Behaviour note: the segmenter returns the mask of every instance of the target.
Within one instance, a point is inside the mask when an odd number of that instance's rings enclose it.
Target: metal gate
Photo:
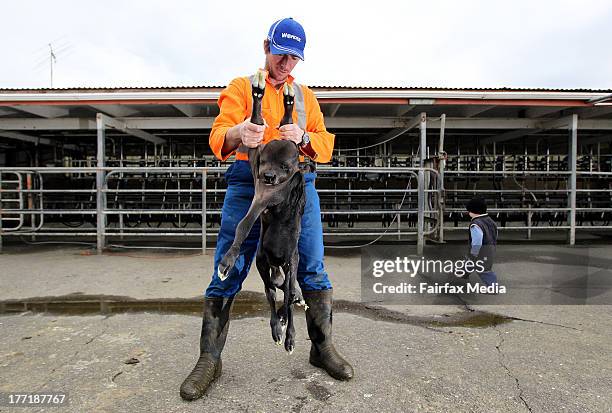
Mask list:
[[[25,205],[23,189],[24,178],[22,174],[17,172],[6,172],[0,171],[0,230],[6,232],[19,230],[25,222],[23,213],[2,213],[2,210],[9,209],[23,210]]]

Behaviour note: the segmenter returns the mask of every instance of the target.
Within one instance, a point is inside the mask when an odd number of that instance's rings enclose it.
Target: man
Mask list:
[[[248,273],[256,251],[259,238],[260,227],[257,223],[241,247],[240,255],[226,280],[221,281],[217,273],[218,264],[233,242],[237,225],[247,213],[254,195],[254,185],[246,151],[239,149],[240,145],[253,148],[275,139],[285,139],[297,143],[301,153],[318,162],[327,163],[331,158],[335,136],[326,131],[321,110],[312,90],[294,83],[291,73],[300,60],[304,60],[305,33],[301,25],[290,17],[273,23],[264,42],[265,68],[268,73],[262,107],[264,126],[249,122],[252,109],[251,83],[247,77],[234,79],[222,93],[218,101],[220,112],[213,125],[209,140],[212,151],[222,161],[236,153],[236,162],[229,167],[225,175],[228,186],[222,210],[222,220],[215,254],[212,280],[205,294],[203,317],[200,345],[200,357],[194,369],[181,386],[180,394],[184,399],[194,400],[202,396],[210,385],[222,373],[221,354],[227,334],[231,304]],[[306,173],[306,204],[301,226],[301,233],[298,245],[299,253],[298,280],[308,307],[306,315],[309,336],[311,340],[310,363],[325,370],[338,381],[352,379],[353,371],[351,365],[338,354],[332,343],[332,287],[323,264],[323,240],[319,200],[314,184],[315,173]],[[284,113],[282,86],[286,83],[293,84],[296,91],[296,109],[293,114],[294,123],[277,128]]]
[[[497,283],[497,276],[492,267],[493,267],[498,233],[497,226],[493,220],[487,213],[487,207],[485,201],[480,198],[473,198],[467,203],[466,208],[471,220],[469,231],[470,248],[469,255],[472,260],[482,260],[484,263],[484,271],[479,274],[482,281],[487,287]],[[468,274],[463,278],[469,278]]]

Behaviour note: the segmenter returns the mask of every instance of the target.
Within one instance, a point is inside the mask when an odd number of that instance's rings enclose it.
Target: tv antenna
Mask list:
[[[49,60],[50,58],[50,80],[51,88],[53,88],[53,66],[55,62],[56,64],[57,58],[53,50],[52,44],[50,43],[48,44],[49,48],[50,54]]]
[[[50,80],[50,87],[54,87],[54,78],[57,73],[57,67],[56,67],[58,58],[64,58],[74,52],[72,44],[65,35],[43,45],[34,52],[34,56],[38,56],[38,61],[32,69],[37,72],[49,70]]]

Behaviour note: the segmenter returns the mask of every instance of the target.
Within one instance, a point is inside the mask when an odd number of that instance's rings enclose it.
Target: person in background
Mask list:
[[[483,261],[484,269],[479,275],[482,282],[488,287],[497,283],[497,276],[493,269],[498,233],[497,225],[487,213],[487,209],[486,202],[481,198],[473,198],[467,203],[466,208],[471,220],[469,227],[469,238],[470,242],[469,249],[469,258],[474,261],[479,260]],[[462,278],[469,278],[468,274]]]

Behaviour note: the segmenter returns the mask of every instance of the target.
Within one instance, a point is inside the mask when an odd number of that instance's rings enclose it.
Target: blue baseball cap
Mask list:
[[[302,60],[304,60],[304,50],[306,42],[306,36],[303,27],[296,21],[291,18],[284,18],[273,23],[268,34],[268,39],[270,42],[270,52],[275,55],[284,54],[289,54],[297,56]]]

